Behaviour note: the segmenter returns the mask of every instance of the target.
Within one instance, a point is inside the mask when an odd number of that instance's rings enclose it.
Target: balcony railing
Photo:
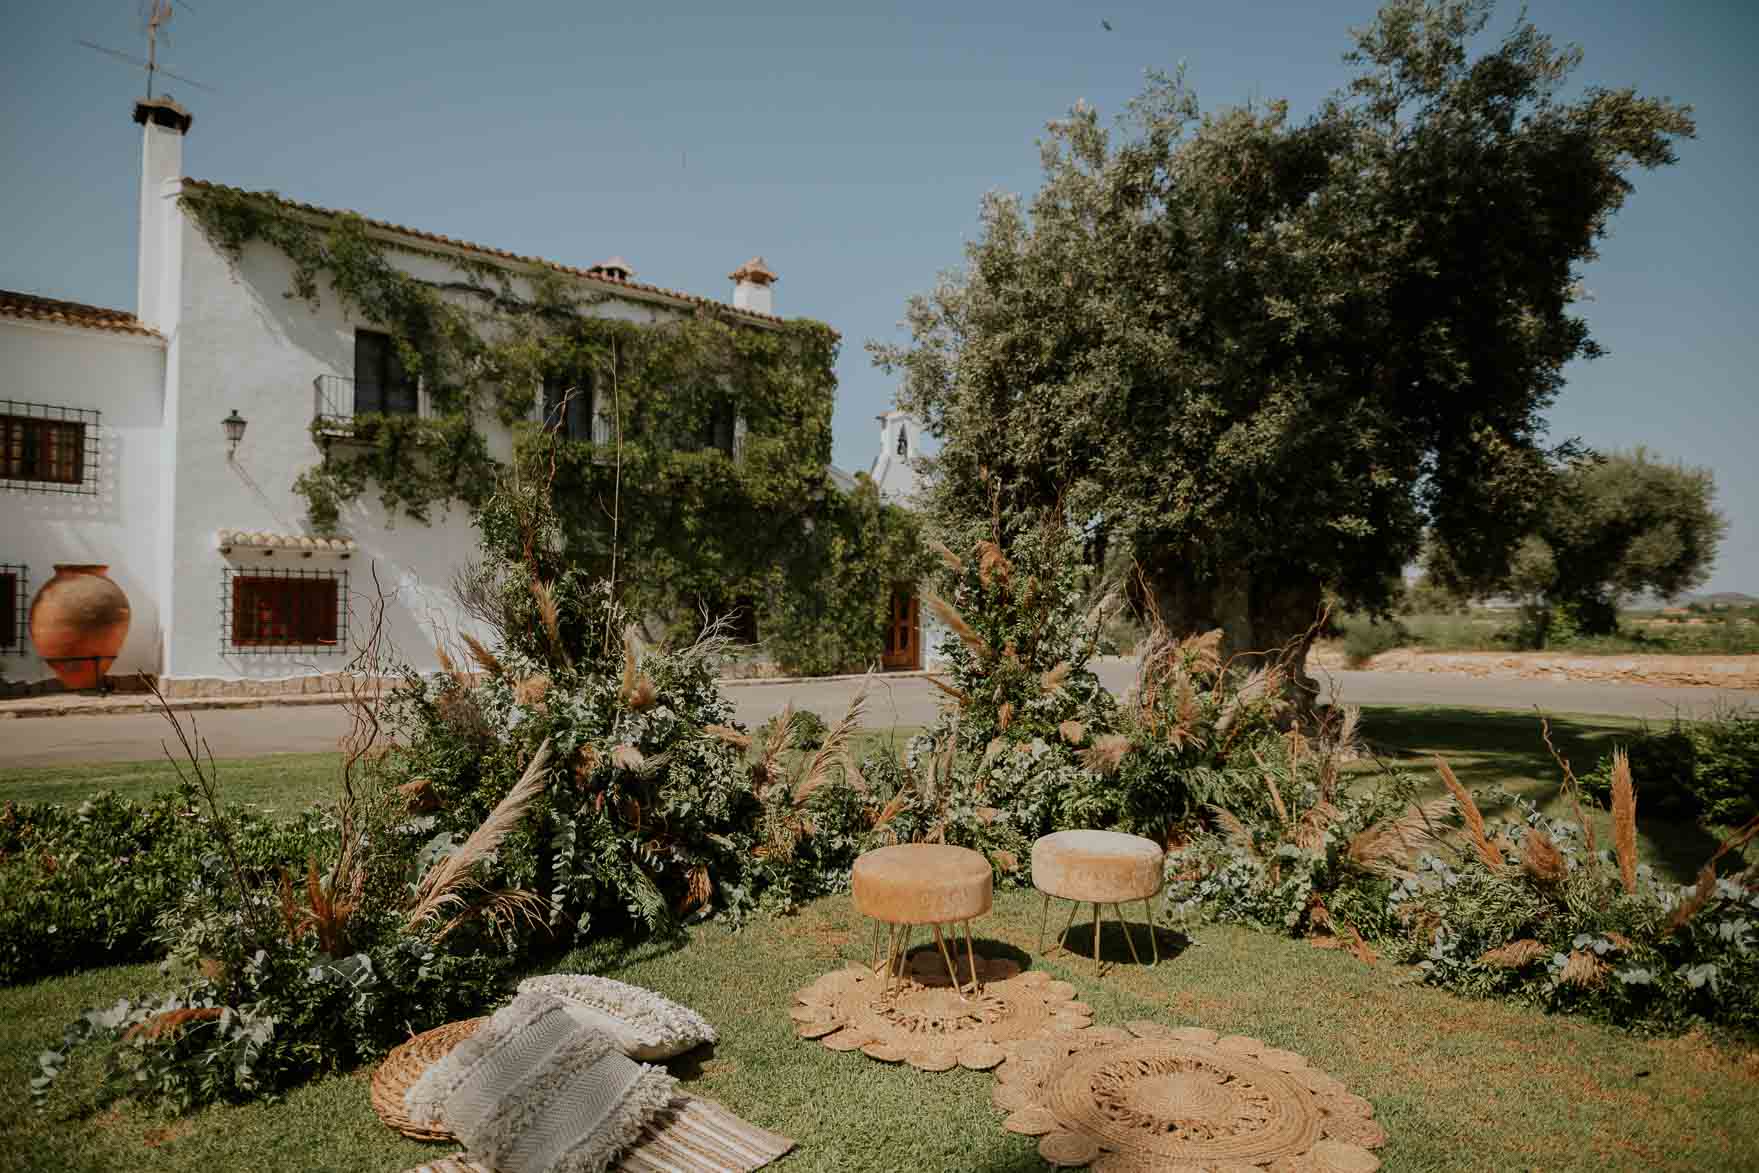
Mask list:
[[[353,378],[337,375],[319,375],[314,380],[315,399],[314,410],[314,424],[320,435],[352,435],[355,401],[355,382]]]

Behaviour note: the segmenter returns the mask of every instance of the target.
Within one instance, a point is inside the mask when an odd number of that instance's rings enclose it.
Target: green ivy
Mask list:
[[[316,306],[326,294],[396,341],[404,368],[423,382],[432,416],[359,416],[340,437],[313,426],[325,456],[295,479],[314,530],[334,533],[346,508],[371,489],[388,512],[424,523],[456,500],[476,510],[509,472],[552,480],[567,560],[594,575],[610,577],[615,557],[619,590],[634,612],[690,623],[700,614],[750,606],[794,648],[820,644],[807,658],[848,665],[856,642],[878,649],[884,601],[892,583],[916,577],[914,528],[890,505],[883,525],[872,524],[874,509],[841,501],[827,482],[840,336],[816,320],[758,324],[729,310],[700,306],[650,322],[593,316],[590,308],[611,298],[553,270],[527,266],[523,271],[446,254],[456,279],[439,285],[402,271],[391,254],[422,249],[381,239],[359,215],[319,215],[270,195],[208,185],[186,190],[181,202],[216,246],[235,260],[254,242],[270,246],[292,262],[289,296]],[[546,377],[588,396],[595,383],[612,408],[616,445],[559,439],[528,422]],[[798,621],[825,573],[860,564],[859,600],[822,620],[840,627],[803,638]],[[746,421],[739,457],[698,442],[730,410]],[[514,430],[512,470],[492,459],[477,423],[492,417]],[[849,555],[849,514],[858,537],[886,553]]]

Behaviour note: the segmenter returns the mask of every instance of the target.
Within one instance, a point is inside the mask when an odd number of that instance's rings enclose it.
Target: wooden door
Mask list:
[[[914,669],[920,666],[919,602],[913,592],[906,587],[895,587],[891,593],[890,610],[885,646],[882,656],[882,667],[886,669]]]

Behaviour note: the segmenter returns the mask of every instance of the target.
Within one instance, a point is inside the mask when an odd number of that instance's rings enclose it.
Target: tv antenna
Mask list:
[[[161,74],[202,90],[213,92],[213,88],[161,66],[157,60],[157,45],[162,35],[168,40],[169,36],[166,28],[174,12],[170,0],[147,0],[142,12],[142,19],[147,38],[147,55],[145,59],[82,39],[76,41],[80,45],[106,54],[147,71],[147,100],[152,100],[155,74]]]

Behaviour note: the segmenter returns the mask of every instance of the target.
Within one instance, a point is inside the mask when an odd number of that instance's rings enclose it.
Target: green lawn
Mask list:
[[[176,784],[176,773],[169,761],[163,758],[149,761],[0,769],[0,801],[76,803],[101,790],[113,790],[124,798],[143,799]],[[218,759],[217,765],[225,799],[237,803],[251,803],[281,811],[293,811],[317,801],[327,801],[335,797],[338,777],[338,754],[328,752],[308,754],[278,754],[245,759]]]
[[[1441,754],[1466,786],[1476,791],[1493,786],[1536,802],[1552,817],[1574,818],[1560,791],[1561,773],[1543,742],[1538,714],[1428,706],[1364,706],[1362,733],[1369,746],[1384,763],[1424,773],[1432,779],[1431,793],[1440,794],[1443,789],[1433,770],[1433,755]],[[1639,855],[1662,874],[1683,883],[1690,882],[1718,844],[1718,836],[1696,823],[1670,821],[1644,815],[1644,778],[1637,777]],[[1640,719],[1575,714],[1548,714],[1553,742],[1579,776],[1590,772],[1601,756],[1644,726]],[[1600,809],[1587,812],[1602,845],[1611,844],[1610,816]],[[1499,810],[1496,804],[1485,802],[1486,813]]]
[[[1469,1001],[1413,984],[1412,972],[1236,927],[1201,927],[1189,941],[1162,927],[1160,967],[1137,968],[1114,924],[1102,937],[1103,954],[1121,965],[1102,982],[1069,958],[1037,963],[1074,982],[1102,1024],[1142,1017],[1252,1034],[1302,1053],[1372,1100],[1391,1138],[1382,1154],[1389,1169],[1744,1168],[1759,1144],[1759,1055],[1718,1047],[1696,1036],[1662,1041],[1504,1003]],[[723,1033],[712,1055],[690,1056],[677,1067],[693,1089],[801,1142],[781,1170],[1020,1170],[1040,1168],[1032,1142],[1005,1132],[988,1102],[989,1076],[958,1070],[936,1076],[890,1067],[793,1038],[788,993],[848,958],[865,956],[871,938],[842,895],[732,933],[717,925],[698,926],[684,939],[623,952],[608,944],[555,967],[599,971],[663,991],[701,1010]],[[450,1150],[404,1141],[380,1126],[370,1109],[364,1071],[298,1088],[281,1103],[209,1110],[175,1121],[128,1107],[93,1112],[85,1098],[91,1072],[73,1066],[44,1116],[31,1113],[25,1090],[35,1058],[83,1008],[160,987],[156,966],[110,967],[0,991],[0,1167],[27,1170],[399,1170]],[[1383,760],[1417,769],[1441,751],[1471,787],[1498,785],[1550,802],[1557,777],[1532,716],[1450,709],[1378,707],[1365,713],[1364,734]],[[334,757],[320,753],[221,763],[230,797],[286,809],[330,794]],[[141,796],[171,779],[163,763],[0,771],[0,799],[76,799],[106,786]],[[1024,963],[1037,930],[1038,899],[1031,892],[1003,891],[978,934]],[[1553,735],[1580,771],[1635,722],[1599,717],[1566,716],[1553,719]],[[1683,877],[1709,852],[1702,831],[1645,824],[1645,855]],[[901,740],[913,729],[865,736]]]
[[[1040,965],[1073,982],[1102,1025],[1141,1018],[1252,1034],[1301,1053],[1373,1101],[1391,1140],[1381,1154],[1390,1170],[1455,1169],[1748,1168],[1759,1139],[1759,1060],[1696,1038],[1657,1040],[1506,1004],[1468,1001],[1410,984],[1410,972],[1240,928],[1203,928],[1188,941],[1161,928],[1162,963],[1152,970],[1133,965],[1115,924],[1102,936],[1103,954],[1119,966],[1098,982],[1085,961],[1027,959],[1037,929],[1038,899],[1031,892],[1007,891],[978,926],[980,946]],[[871,938],[843,895],[818,901],[791,918],[760,921],[735,934],[713,924],[691,930],[688,939],[622,953],[608,946],[567,960],[556,969],[588,968],[663,991],[705,1013],[723,1036],[711,1054],[688,1055],[676,1068],[694,1090],[800,1142],[782,1171],[1017,1170],[1040,1169],[1032,1141],[1005,1132],[989,1103],[990,1076],[961,1070],[930,1075],[794,1039],[788,1015],[790,992],[849,958],[865,957]],[[0,1133],[7,1137],[2,1165],[21,1170],[399,1170],[451,1150],[401,1140],[379,1124],[370,1109],[365,1071],[331,1078],[295,1091],[279,1104],[217,1109],[172,1121],[126,1107],[95,1113],[81,1109],[77,1066],[42,1117],[30,1114],[24,1087],[34,1056],[80,1008],[156,984],[154,967],[131,965],[0,991]]]

